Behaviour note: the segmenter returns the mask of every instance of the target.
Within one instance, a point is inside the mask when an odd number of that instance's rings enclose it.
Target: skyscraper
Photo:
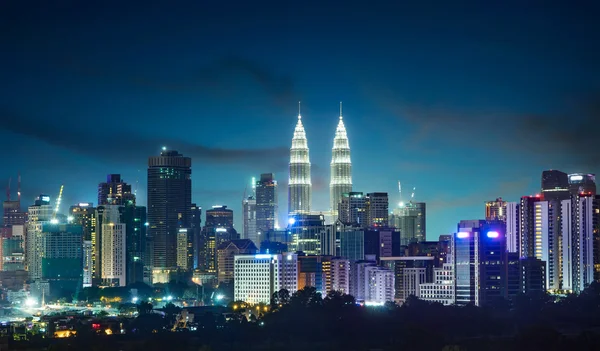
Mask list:
[[[131,191],[131,186],[122,180],[120,174],[108,174],[106,182],[98,184],[98,205],[100,206],[109,204],[112,205],[125,205],[129,201],[135,202],[135,195]]]
[[[569,190],[571,194],[576,195],[581,194],[592,195],[596,195],[595,174],[574,173],[576,174],[569,174],[568,178],[569,184]]]
[[[309,214],[311,209],[312,186],[311,183],[311,169],[309,155],[309,150],[305,131],[302,123],[300,111],[299,110],[298,121],[294,131],[290,153],[289,175],[288,196],[288,214],[295,214],[299,213],[304,214]]]
[[[261,174],[260,179],[256,184],[255,190],[256,198],[256,228],[259,233],[265,233],[278,227],[277,214],[278,205],[277,196],[277,182],[271,172],[266,174]],[[260,243],[254,243],[258,245]]]
[[[127,264],[126,257],[126,224],[122,222],[122,212],[125,206],[115,205],[104,205],[103,222],[101,226],[101,256],[102,262],[101,277],[105,284],[109,286],[126,286],[126,268]]]
[[[257,232],[256,209],[256,198],[253,196],[249,196],[243,200],[242,204],[243,218],[243,225],[242,238],[251,240],[257,247],[260,243],[259,236]]]
[[[401,236],[401,245],[407,245],[412,242],[420,242],[426,240],[426,202],[415,202],[411,201],[407,203],[400,203],[399,207],[394,209],[393,214],[393,220],[390,225],[400,230]]]
[[[205,258],[204,262],[205,266],[200,268],[209,273],[218,273],[217,249],[222,242],[238,239],[237,231],[233,227],[233,211],[225,206],[213,206],[212,209],[206,211],[206,219],[202,234],[204,238],[205,244],[203,252]]]
[[[368,193],[366,196],[366,201],[365,201],[367,213],[367,225],[371,227],[388,227],[389,217],[389,213],[388,209],[389,207],[388,194],[383,192],[376,192],[374,193]]]
[[[330,193],[330,211],[331,209],[334,223],[338,217],[338,206],[344,193],[350,193],[352,189],[351,161],[349,143],[342,116],[342,105],[340,101],[340,112],[339,121],[333,142],[331,166]]]
[[[153,263],[154,267],[153,276],[156,282],[163,282],[169,279],[169,273],[177,268],[177,237],[179,228],[189,228],[191,205],[191,158],[185,157],[177,152],[164,148],[159,156],[149,157],[148,180],[148,209],[149,235],[153,242]]]
[[[350,225],[367,226],[366,199],[362,192],[351,192],[343,194],[338,205],[338,220],[345,225]]]
[[[15,225],[24,225],[27,221],[27,213],[22,211],[21,208],[20,175],[19,174],[18,183],[17,200],[11,200],[10,195],[10,179],[9,181],[9,185],[7,189],[7,199],[3,203],[3,226],[9,228]]]
[[[567,174],[558,170],[547,170],[542,172],[541,188],[543,200],[549,201],[553,200],[560,201],[567,199],[569,199],[570,194],[569,191],[569,180]]]

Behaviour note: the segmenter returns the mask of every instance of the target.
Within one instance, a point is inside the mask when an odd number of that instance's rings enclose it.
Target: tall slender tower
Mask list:
[[[299,108],[298,121],[294,131],[290,153],[288,196],[288,214],[295,214],[300,213],[309,215],[311,207],[311,179],[309,153],[309,149],[307,143],[306,133],[302,124],[300,110],[300,101]]]
[[[336,131],[333,143],[331,166],[330,197],[330,207],[334,223],[337,220],[338,216],[338,205],[340,202],[343,194],[352,192],[351,161],[349,143],[342,116],[342,104],[340,101],[340,111],[339,122]]]

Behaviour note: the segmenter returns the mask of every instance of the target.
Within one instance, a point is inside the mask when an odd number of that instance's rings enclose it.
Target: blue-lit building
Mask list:
[[[51,296],[58,298],[68,296],[72,296],[83,284],[83,228],[79,225],[44,223],[42,227],[42,239],[43,255],[41,261],[42,280],[48,281]]]
[[[300,251],[310,255],[321,255],[321,243],[322,237],[326,235],[326,230],[324,215],[297,214],[290,217],[288,221],[288,234],[291,241],[289,245],[288,245],[293,252]]]
[[[464,305],[472,303],[478,306],[493,304],[508,297],[507,284],[507,260],[505,226],[502,222],[490,222],[482,220],[460,221],[458,230],[453,237],[453,259],[456,278],[455,286],[456,300],[456,305]]]

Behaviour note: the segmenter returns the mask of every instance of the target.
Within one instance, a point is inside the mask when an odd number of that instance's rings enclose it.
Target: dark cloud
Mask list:
[[[166,78],[159,78],[141,74],[132,75],[130,69],[126,72],[93,65],[72,57],[60,60],[60,65],[73,73],[104,82],[163,92],[197,92],[228,98],[238,89],[246,91],[257,87],[278,105],[288,108],[294,105],[298,98],[294,92],[292,79],[288,76],[280,75],[256,61],[232,55],[233,56],[222,57],[193,71]],[[246,81],[250,81],[250,86],[245,86]]]
[[[3,122],[0,126],[0,130],[27,136],[54,146],[91,157],[119,163],[144,162],[148,156],[157,153],[161,145],[167,145],[171,148],[176,149],[185,155],[191,157],[196,161],[201,161],[213,164],[256,166],[264,167],[268,169],[281,170],[285,169],[289,155],[289,149],[285,147],[254,149],[234,149],[216,148],[168,138],[148,138],[132,133],[119,132],[108,135],[65,129],[59,124],[52,124],[41,122],[48,119],[38,118],[31,118],[4,108],[0,108],[0,118]]]
[[[380,100],[385,107],[396,116],[416,128],[406,141],[406,145],[421,149],[424,143],[435,141],[473,145],[476,140],[479,145],[487,144],[489,148],[504,151],[516,157],[533,157],[551,166],[559,164],[575,167],[584,167],[588,170],[596,170],[600,165],[600,154],[597,150],[598,143],[595,136],[600,130],[600,94],[586,94],[573,98],[549,102],[545,110],[554,111],[547,113],[511,112],[487,110],[481,111],[463,111],[454,107],[436,106],[417,106],[391,98],[384,98]]]

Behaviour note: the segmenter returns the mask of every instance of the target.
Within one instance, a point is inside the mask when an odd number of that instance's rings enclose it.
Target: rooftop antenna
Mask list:
[[[342,118],[342,103],[340,100],[340,115],[339,116],[341,120]]]
[[[416,187],[413,187],[413,190],[411,196],[411,203],[414,199]]]
[[[11,179],[13,178],[9,178],[8,185],[6,191],[7,202],[8,201],[10,201],[10,193]]]

